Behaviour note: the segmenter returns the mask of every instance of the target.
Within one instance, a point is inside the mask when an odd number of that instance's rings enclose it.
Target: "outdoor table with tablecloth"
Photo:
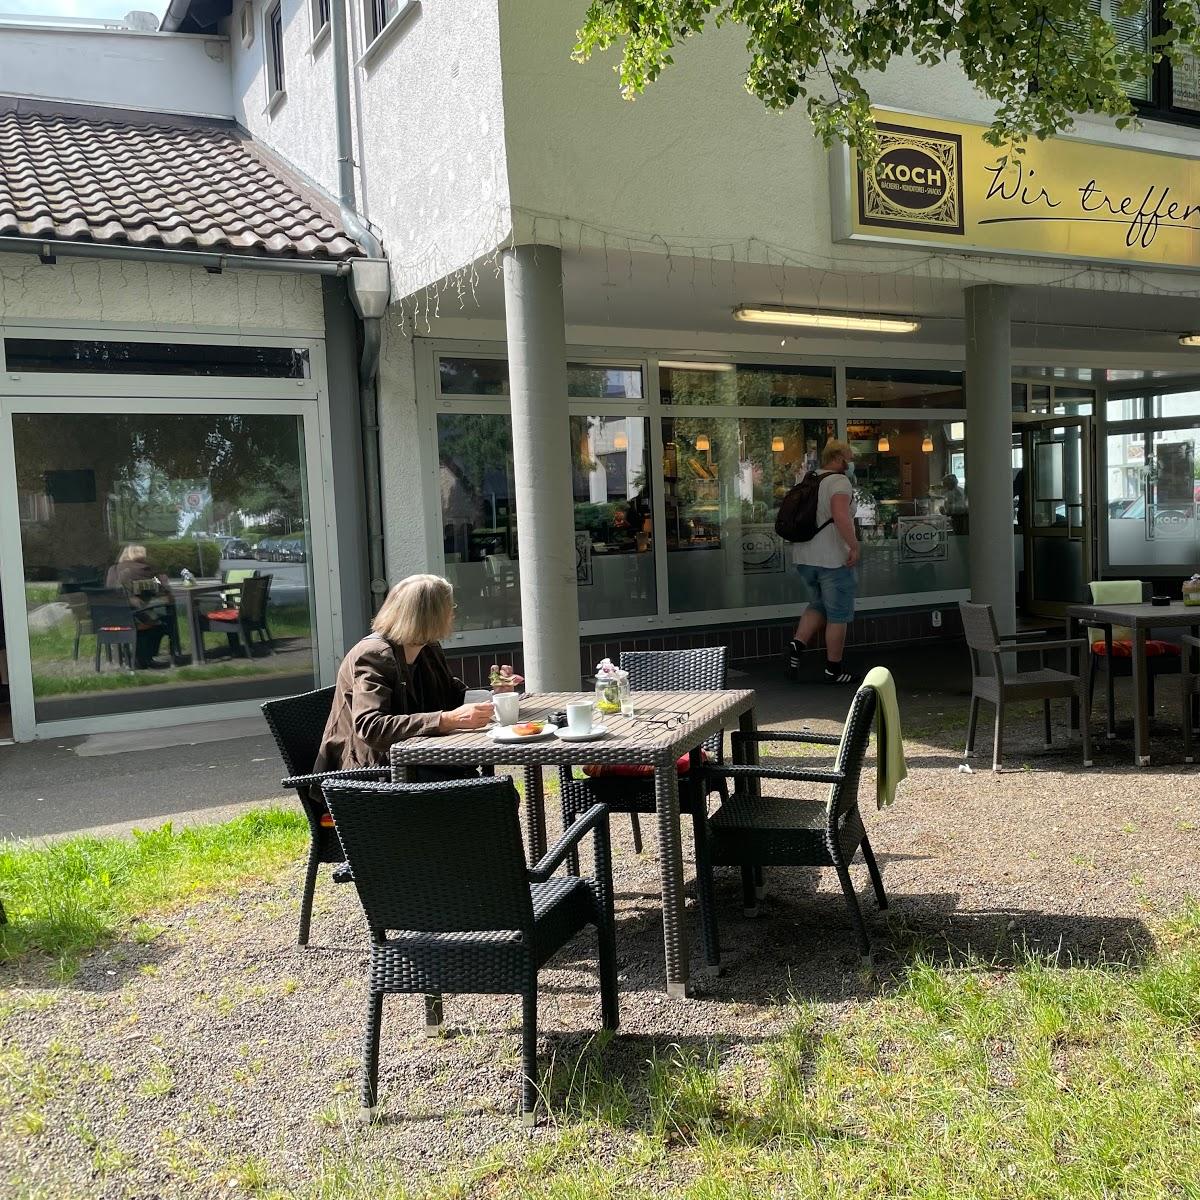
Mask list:
[[[525,768],[526,853],[533,864],[547,848],[542,768],[585,765],[594,763],[647,765],[654,770],[667,987],[668,995],[685,996],[690,968],[685,916],[677,759],[695,749],[709,736],[737,721],[742,731],[755,731],[753,690],[635,692],[633,716],[605,715],[599,719],[609,730],[603,738],[587,741],[567,741],[555,738],[520,743],[495,741],[486,730],[407,739],[392,745],[390,761],[396,777],[402,781],[409,766],[520,766]],[[543,720],[569,703],[594,701],[594,693],[542,693],[521,696],[521,720]]]
[[[1134,753],[1136,766],[1150,765],[1146,643],[1150,629],[1200,629],[1200,606],[1186,606],[1178,601],[1165,606],[1143,603],[1110,603],[1073,605],[1067,609],[1067,637],[1079,637],[1079,626],[1124,627],[1132,631],[1132,672],[1135,713],[1134,720]]]

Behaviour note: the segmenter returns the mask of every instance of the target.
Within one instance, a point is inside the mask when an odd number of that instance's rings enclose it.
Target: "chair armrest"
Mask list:
[[[1028,643],[1017,645],[1000,646],[1001,651],[1005,652],[1044,651],[1048,650],[1073,648],[1086,649],[1091,645],[1087,638],[1070,638]]]
[[[736,731],[731,734],[731,740],[735,745],[742,741],[764,742],[769,741],[801,743],[838,746],[842,741],[842,733],[828,734],[806,731],[778,731],[764,730],[751,733]]]
[[[999,635],[998,640],[1002,642],[1033,638],[1038,639],[1045,638],[1050,631],[1043,628],[1043,630],[1030,630],[1004,635]]]
[[[733,765],[721,767],[704,767],[706,777],[732,778],[770,779],[832,784],[842,782],[845,778],[845,773],[832,769],[767,767],[743,765]]]
[[[1193,648],[1200,649],[1200,637],[1186,634],[1180,637],[1181,645],[1189,646]]]
[[[384,766],[377,768],[363,768],[331,771],[285,778],[281,782],[282,787],[299,789],[300,787],[319,786],[324,782],[332,778],[343,778],[369,781],[390,782],[390,770]]]
[[[601,826],[607,831],[609,807],[601,802],[593,805],[572,824],[534,867],[529,869],[528,876],[530,882],[539,883],[547,881],[587,833]]]

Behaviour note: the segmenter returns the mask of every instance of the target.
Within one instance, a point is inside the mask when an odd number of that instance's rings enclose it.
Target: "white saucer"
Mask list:
[[[605,724],[594,724],[588,733],[571,733],[568,728],[560,728],[555,730],[555,737],[565,741],[588,741],[597,739],[604,736],[607,732]]]
[[[548,722],[539,734],[529,735],[523,735],[515,733],[512,726],[497,726],[489,729],[489,736],[495,741],[507,743],[525,743],[542,741],[557,734],[558,726]]]

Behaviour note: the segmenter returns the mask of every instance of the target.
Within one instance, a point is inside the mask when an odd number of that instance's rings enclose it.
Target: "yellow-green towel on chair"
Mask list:
[[[894,802],[897,786],[906,778],[907,773],[897,696],[894,680],[889,670],[878,666],[871,669],[863,680],[863,686],[875,688],[877,695],[876,720],[877,752],[877,802],[880,809]]]

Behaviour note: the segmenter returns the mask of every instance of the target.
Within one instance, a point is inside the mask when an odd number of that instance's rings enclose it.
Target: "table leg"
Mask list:
[[[1074,694],[1070,702],[1070,729],[1072,733],[1077,732],[1080,728],[1080,707],[1078,695]],[[1077,636],[1076,631],[1077,622],[1072,618],[1068,616],[1065,623],[1065,636],[1068,641]],[[1075,667],[1075,652],[1069,648],[1066,652],[1067,662],[1067,670],[1072,671]],[[1085,659],[1081,657],[1078,662],[1078,669],[1082,672]],[[1049,741],[1049,732],[1047,728],[1047,744]]]
[[[672,762],[655,769],[656,808],[659,848],[659,863],[662,901],[667,995],[673,998],[685,998],[687,994],[689,953],[684,902],[684,889],[677,770]]]
[[[760,762],[759,744],[756,740],[746,739],[744,755],[744,765],[758,766]],[[756,715],[752,708],[739,716],[739,731],[750,735],[757,732]],[[759,901],[765,898],[766,893],[764,872],[761,866],[753,867],[753,881],[755,900]],[[750,796],[758,799],[761,794],[761,782],[757,779],[748,780]]]
[[[186,599],[187,618],[192,644],[192,661],[194,665],[203,665],[206,661],[202,636],[199,625],[198,611],[194,596],[188,592]]]
[[[541,766],[526,766],[525,771],[525,811],[527,855],[530,867],[535,865],[545,853],[547,848],[547,840],[543,777],[543,770]]]
[[[1148,673],[1146,655],[1146,629],[1136,627],[1133,631],[1133,650],[1132,671],[1135,712],[1135,765],[1146,766],[1150,764],[1149,741],[1149,720],[1147,696]]]

